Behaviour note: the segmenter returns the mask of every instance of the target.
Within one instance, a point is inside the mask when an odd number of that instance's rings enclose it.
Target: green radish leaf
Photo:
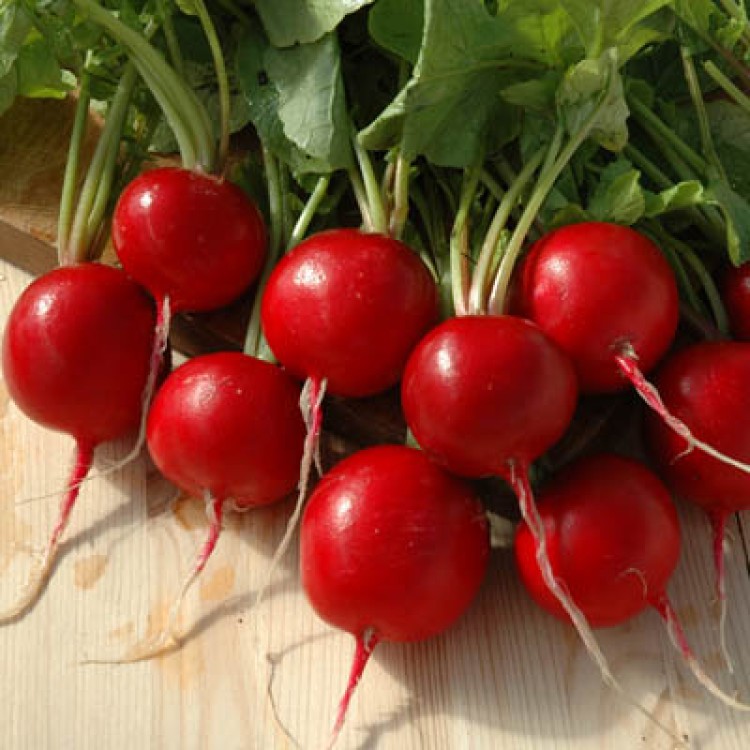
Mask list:
[[[25,43],[18,52],[16,60],[17,85],[17,95],[38,98],[44,97],[57,98],[64,98],[71,88],[64,80],[60,66],[46,42],[43,38],[37,35],[32,40]]]
[[[714,143],[732,189],[750,201],[750,114],[738,105],[725,101],[715,101],[706,106],[709,117]]]
[[[644,190],[646,201],[644,216],[648,218],[653,218],[669,212],[699,205],[705,202],[705,193],[704,186],[699,181],[691,180],[681,182],[656,194],[649,191]]]
[[[718,207],[726,221],[727,241],[727,251],[731,260],[735,265],[739,265],[750,260],[750,203],[731,189],[727,184],[721,181],[711,182],[706,192],[707,201]]]
[[[644,214],[646,203],[644,192],[640,184],[640,174],[626,159],[618,159],[603,170],[587,208],[593,218],[600,221],[608,221],[626,225],[631,225],[637,222]]]
[[[346,16],[370,4],[374,0],[255,0],[253,4],[259,15],[271,43],[277,47],[290,47],[296,44],[315,42],[336,28]]]
[[[557,98],[559,115],[563,121],[569,134],[574,135],[582,130],[591,117],[597,117],[589,135],[607,150],[618,151],[624,147],[628,139],[627,121],[629,110],[625,99],[622,80],[618,70],[616,49],[609,49],[597,59],[586,59],[571,68],[567,73],[558,91]],[[599,110],[603,97],[605,97],[604,106]]]
[[[585,48],[588,57],[598,58],[605,49],[613,47],[618,49],[620,61],[624,63],[646,45],[665,38],[669,32],[671,14],[655,15],[658,11],[672,4],[672,0],[559,0],[569,16]]]
[[[475,162],[480,152],[491,153],[518,136],[520,128],[520,111],[501,96],[500,92],[514,85],[544,76],[552,66],[565,65],[568,58],[574,57],[572,43],[573,33],[564,11],[553,0],[531,0],[525,3],[505,3],[496,15],[491,15],[479,0],[426,0],[424,30],[420,51],[411,79],[388,107],[360,133],[361,142],[369,149],[386,149],[399,145],[408,159],[423,155],[435,165],[464,167]]]
[[[184,14],[194,16],[199,15],[194,0],[175,0],[175,3],[177,6]]]
[[[258,30],[248,30],[243,33],[239,48],[237,61],[239,82],[248,103],[251,118],[261,137],[275,154],[291,165],[294,171],[324,173],[348,167],[351,163],[350,128],[340,71],[339,49],[335,36],[329,34],[316,42],[287,49],[271,47]]]
[[[425,0],[380,0],[373,7],[368,16],[368,28],[373,41],[384,49],[406,60],[412,64],[416,64],[419,54],[423,33],[425,9]]]
[[[711,49],[711,40],[714,40],[727,50],[732,50],[748,27],[747,15],[741,3],[735,3],[736,9],[742,15],[740,20],[732,18],[723,12],[719,5],[711,0],[673,0],[673,11],[684,23],[688,28],[683,27],[677,29],[677,35],[681,43],[687,44],[693,53],[700,53]]]
[[[503,89],[500,94],[503,99],[510,104],[539,113],[548,113],[554,109],[556,93],[562,79],[562,73],[558,71],[551,71],[535,79],[512,84]]]
[[[3,0],[0,4],[0,77],[6,76],[15,63],[19,52],[33,27],[31,17],[21,4],[8,0]]]

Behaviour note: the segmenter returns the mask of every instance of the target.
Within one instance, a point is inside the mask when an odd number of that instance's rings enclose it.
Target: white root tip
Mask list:
[[[194,567],[184,579],[177,595],[170,608],[166,625],[159,632],[130,648],[125,654],[114,657],[85,659],[82,664],[109,664],[130,663],[148,660],[180,648],[189,631],[184,633],[179,632],[179,621],[181,609],[185,597],[202,572],[217,543],[222,527],[224,500],[206,493],[206,513],[210,523],[208,535],[197,557]]]
[[[736,710],[745,712],[750,711],[750,705],[741,701],[722,690],[707,674],[698,661],[688,643],[685,634],[668,600],[664,599],[656,605],[657,610],[664,621],[671,641],[680,654],[698,682],[712,695],[728,706]]]

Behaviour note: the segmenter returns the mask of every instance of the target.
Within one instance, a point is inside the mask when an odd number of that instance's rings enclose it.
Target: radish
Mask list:
[[[679,318],[677,285],[669,265],[653,242],[631,228],[602,222],[584,222],[563,227],[549,233],[533,245],[519,271],[517,304],[519,312],[533,320],[570,356],[576,369],[582,391],[590,393],[615,392],[626,387],[628,374],[617,358],[637,363],[643,372],[648,372],[666,352],[673,340]]]
[[[323,477],[309,499],[301,524],[300,561],[302,585],[314,609],[327,623],[355,635],[356,648],[349,680],[337,714],[329,748],[340,733],[351,698],[375,646],[381,641],[409,642],[426,639],[444,631],[456,621],[472,602],[484,577],[489,557],[489,529],[482,507],[471,486],[443,471],[421,452],[405,446],[380,446],[359,451],[337,465]]]
[[[608,454],[600,454],[580,459],[555,477],[539,495],[539,514],[545,529],[550,561],[555,574],[564,582],[571,598],[589,623],[595,627],[614,626],[627,621],[649,607],[654,608],[666,625],[671,639],[700,683],[714,695],[733,707],[748,711],[749,707],[728,696],[705,674],[690,647],[667,594],[666,587],[677,565],[680,551],[680,530],[677,515],[668,491],[655,475],[636,461]],[[534,600],[547,611],[564,620],[571,619],[549,589],[535,553],[535,535],[525,522],[516,529],[515,556],[522,581]]]
[[[300,389],[295,381],[275,365],[237,352],[221,352],[193,358],[178,368],[167,378],[154,399],[148,418],[146,444],[158,469],[179,487],[192,495],[206,498],[211,527],[193,570],[185,580],[171,610],[167,627],[148,643],[136,648],[121,661],[134,661],[152,657],[179,642],[175,630],[180,605],[189,588],[203,570],[219,539],[225,502],[231,500],[236,510],[244,510],[277,502],[289,494],[297,484],[306,428],[299,408]]]
[[[140,175],[127,186],[117,203],[113,218],[112,235],[116,253],[126,272],[163,303],[168,299],[171,311],[204,311],[226,306],[247,289],[260,273],[265,256],[266,233],[263,220],[257,208],[238,187],[225,180],[185,169],[165,167],[151,170]]]
[[[77,445],[75,464],[62,501],[59,516],[47,545],[20,598],[0,619],[7,621],[23,613],[34,603],[48,577],[82,482],[90,470],[96,445],[123,437],[138,428],[148,391],[147,386],[155,314],[152,302],[141,288],[118,269],[95,263],[84,263],[56,269],[30,283],[13,307],[4,334],[2,360],[4,377],[13,400],[26,415],[39,424],[72,435]]]
[[[518,312],[532,320],[572,358],[583,393],[616,392],[631,383],[647,404],[656,411],[668,426],[696,448],[747,472],[750,467],[692,435],[686,424],[669,412],[658,393],[645,377],[667,351],[674,337],[679,317],[677,284],[669,265],[653,242],[631,228],[603,222],[584,222],[563,227],[547,234],[534,245],[522,264],[515,302]]]
[[[737,339],[743,341],[750,341],[750,262],[737,267],[732,266],[725,272],[723,280],[722,297],[728,314],[732,335]]]
[[[700,438],[743,461],[750,461],[750,425],[747,416],[750,411],[750,345],[739,342],[705,342],[690,346],[668,358],[657,373],[656,384],[668,408]],[[663,477],[678,495],[702,507],[712,522],[714,541],[713,545],[718,597],[721,607],[721,629],[723,646],[726,599],[723,551],[726,523],[732,513],[750,508],[750,477],[745,473],[700,451],[691,450],[691,444],[649,415],[646,422],[646,436],[651,455]]]
[[[437,292],[435,283],[427,269],[415,253],[401,242],[379,234],[367,234],[354,229],[337,229],[316,234],[303,241],[280,260],[270,277],[264,295],[261,314],[263,330],[271,350],[287,369],[298,377],[326,383],[327,390],[339,396],[360,397],[376,394],[396,384],[411,350],[437,318]]]

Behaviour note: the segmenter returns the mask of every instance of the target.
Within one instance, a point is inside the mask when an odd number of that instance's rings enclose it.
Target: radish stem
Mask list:
[[[89,52],[80,77],[80,83],[74,123],[67,155],[60,206],[57,243],[59,265],[66,265],[72,262],[70,255],[69,238],[73,216],[73,210],[81,151],[87,127],[89,112],[91,75],[87,68],[91,57]]]
[[[354,132],[352,140],[354,151],[362,179],[368,208],[369,220],[371,231],[385,235],[388,231],[388,222],[377,178],[374,171],[372,163],[366,151],[362,146]]]
[[[482,246],[472,278],[469,296],[468,308],[470,314],[481,314],[486,310],[487,304],[486,295],[489,275],[501,233],[507,224],[508,219],[532,175],[541,164],[544,154],[544,149],[539,149],[529,160],[503,197],[497,209]]]
[[[458,209],[455,216],[450,236],[450,272],[453,306],[456,315],[466,315],[468,310],[469,280],[468,276],[467,259],[469,252],[468,229],[468,219],[472,204],[475,200],[477,189],[482,171],[482,163],[480,158],[475,165],[465,171]]]
[[[229,149],[230,129],[230,117],[231,101],[228,77],[224,56],[215,26],[203,0],[194,0],[194,5],[209,45],[216,74],[219,98],[220,137],[218,149],[217,163],[215,169],[218,174],[224,174]]]
[[[160,53],[140,34],[127,26],[111,13],[92,0],[73,0],[74,4],[87,14],[92,21],[100,25],[127,49],[136,67],[161,107],[177,139],[185,169],[211,170],[214,163],[214,150],[211,123],[205,109],[193,91],[166,61]]]

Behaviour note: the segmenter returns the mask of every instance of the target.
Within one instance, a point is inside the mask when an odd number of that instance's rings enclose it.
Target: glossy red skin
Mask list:
[[[325,622],[357,636],[372,628],[379,638],[398,642],[424,640],[449,628],[471,604],[484,577],[489,557],[489,531],[481,504],[469,485],[441,470],[420,451],[403,446],[380,446],[363,450],[342,461],[323,477],[308,501],[302,521],[300,543],[302,585],[313,607]]]
[[[550,561],[556,576],[564,583],[572,599],[592,627],[614,626],[623,623],[660,599],[678,562],[680,551],[680,531],[678,518],[668,490],[652,472],[638,462],[609,454],[600,454],[579,460],[551,480],[538,497],[538,509],[544,524]],[[535,543],[527,525],[521,522],[517,530],[515,542],[516,563],[525,587],[540,606],[560,619],[568,621],[568,615],[543,580],[536,558]]]
[[[147,423],[147,445],[155,464],[166,477],[191,494],[201,496],[207,491],[217,498],[233,498],[238,505],[247,507],[271,503],[281,499],[291,492],[297,484],[302,456],[305,428],[299,406],[300,388],[294,380],[275,365],[237,352],[222,352],[193,358],[175,370],[165,381],[154,400]]]
[[[738,342],[707,342],[690,346],[669,357],[658,371],[655,382],[668,409],[677,417],[685,422],[695,436],[727,455],[745,463],[750,463],[750,344]],[[646,437],[650,453],[662,476],[678,495],[699,505],[708,511],[734,512],[750,508],[750,475],[715,459],[696,449],[686,453],[686,443],[653,414],[646,413]]]
[[[236,185],[216,177],[176,168],[159,168],[142,173],[128,185],[118,200],[113,216],[112,237],[116,253],[125,270],[158,300],[169,295],[172,311],[205,311],[225,306],[241,295],[255,280],[261,271],[266,255],[266,231],[262,217],[253,203]]]
[[[519,282],[514,298],[520,314],[530,318],[571,357],[578,373],[581,390],[590,393],[613,392],[627,388],[628,384],[615,363],[614,354],[629,344],[637,355],[641,371],[648,372],[666,352],[674,337],[679,318],[677,285],[672,270],[655,243],[631,228],[602,222],[588,222],[563,227],[550,233],[535,243],[521,267]]]
[[[280,362],[297,377],[327,378],[327,391],[341,396],[362,397],[380,392],[398,383],[410,351],[429,327],[436,323],[438,311],[437,288],[429,272],[417,255],[403,243],[379,234],[366,234],[354,229],[337,229],[310,236],[279,261],[271,275],[264,293],[261,316],[263,329],[270,347]]]
[[[750,341],[750,263],[746,263],[738,267],[732,267],[725,272],[723,280],[722,297],[729,318],[732,335],[740,341]]]
[[[11,398],[28,417],[45,427],[70,434],[81,443],[94,445],[125,436],[140,423],[155,322],[154,306],[147,294],[120,270],[94,262],[57,268],[38,278],[29,285],[14,305],[5,329],[2,354],[3,373]]]
[[[570,423],[577,401],[576,375],[569,360],[531,321],[510,316],[467,316],[447,320],[428,333],[411,355],[402,380],[402,404],[407,423],[420,445],[439,463],[455,473],[466,477],[507,476],[509,460],[527,465],[540,456],[562,436]]]

